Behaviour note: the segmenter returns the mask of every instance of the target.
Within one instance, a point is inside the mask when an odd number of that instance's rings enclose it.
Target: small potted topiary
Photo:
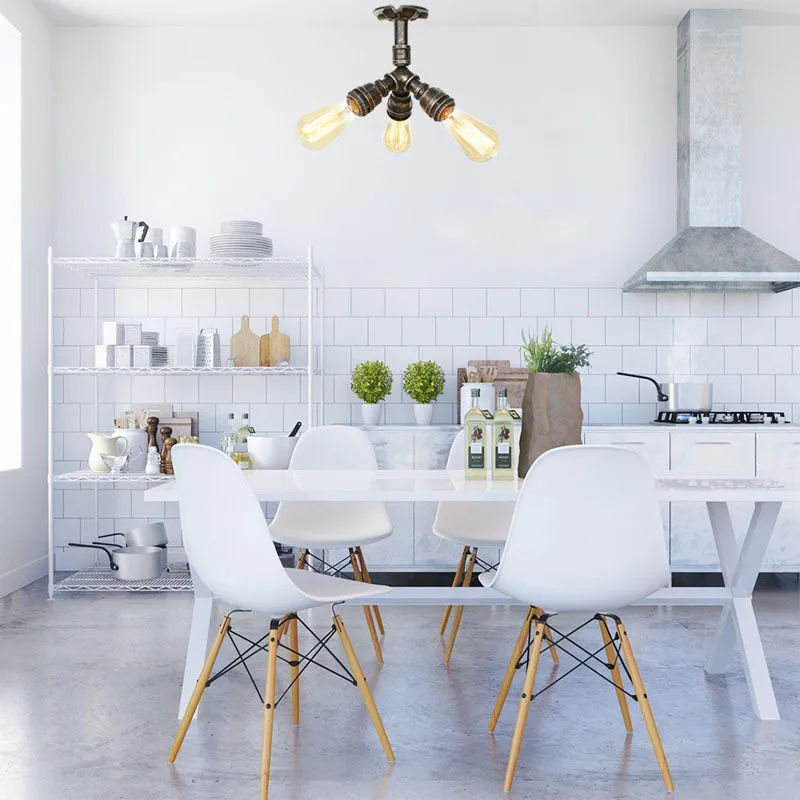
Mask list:
[[[404,375],[403,389],[415,402],[414,413],[417,424],[422,425],[430,425],[433,412],[433,402],[444,392],[445,382],[444,372],[440,365],[433,361],[420,361],[408,365]]]
[[[388,367],[384,362],[376,360],[359,363],[353,370],[351,384],[351,388],[355,395],[363,401],[362,408],[362,415],[365,426],[375,425],[379,424],[381,413],[380,401],[390,394],[392,387],[392,376]]]

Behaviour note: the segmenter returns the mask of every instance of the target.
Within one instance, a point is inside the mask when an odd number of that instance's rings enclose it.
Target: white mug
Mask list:
[[[170,229],[169,246],[170,258],[194,258],[196,255],[196,229],[189,226],[174,226]]]
[[[146,259],[150,259],[154,258],[155,252],[153,243],[148,241],[144,241],[139,244],[139,258]]]

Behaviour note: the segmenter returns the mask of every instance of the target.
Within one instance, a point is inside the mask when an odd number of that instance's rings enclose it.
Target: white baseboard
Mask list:
[[[48,568],[48,557],[45,555],[19,567],[0,575],[0,597],[5,596],[21,588],[46,575]]]

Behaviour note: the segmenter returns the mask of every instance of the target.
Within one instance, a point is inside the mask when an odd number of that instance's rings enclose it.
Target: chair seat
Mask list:
[[[332,531],[284,529],[280,526],[270,526],[270,533],[273,539],[281,543],[303,548],[313,548],[317,547],[332,548],[344,547],[345,548],[362,546],[385,539],[391,535],[392,531],[369,534],[357,531]]]
[[[444,502],[439,504],[432,528],[434,534],[443,539],[464,545],[475,546],[504,546],[514,513],[515,503],[500,503],[467,501],[465,502]]]
[[[385,594],[391,591],[391,587],[383,585],[364,583],[321,574],[307,570],[290,569],[285,570],[288,577],[301,591],[315,601],[326,604]]]
[[[454,531],[446,530],[441,530],[434,528],[433,533],[442,539],[467,546],[503,546],[507,540],[508,529],[502,530],[496,530],[486,529],[479,532],[463,530]]]

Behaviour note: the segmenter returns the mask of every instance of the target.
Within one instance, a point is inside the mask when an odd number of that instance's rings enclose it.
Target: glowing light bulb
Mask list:
[[[398,121],[390,119],[383,134],[383,142],[386,148],[392,152],[398,153],[406,151],[410,146],[412,140],[410,126],[408,120]]]
[[[484,162],[496,157],[499,147],[499,136],[496,131],[484,123],[467,114],[456,109],[443,121],[465,154],[472,160],[476,162]]]
[[[312,150],[321,150],[333,141],[351,122],[355,115],[346,102],[340,102],[311,112],[301,117],[296,125],[297,141]]]

